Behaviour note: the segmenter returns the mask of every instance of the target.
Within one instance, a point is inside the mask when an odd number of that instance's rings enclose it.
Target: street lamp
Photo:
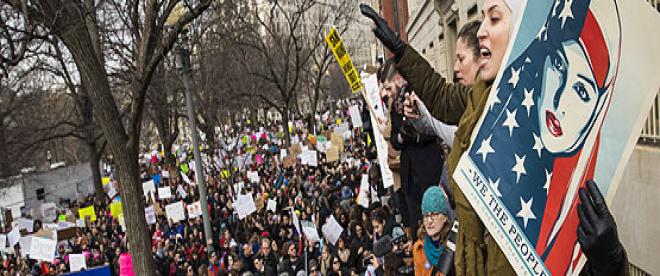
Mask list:
[[[194,159],[195,161],[195,171],[200,197],[200,202],[205,235],[207,240],[213,238],[208,210],[207,193],[204,173],[202,169],[202,160],[199,148],[199,134],[197,130],[195,113],[193,104],[192,89],[192,84],[190,76],[190,48],[188,42],[188,29],[184,28],[175,47],[176,68],[184,84],[184,91],[186,100],[187,112],[190,134],[192,138]],[[212,246],[207,246],[207,250],[210,254],[212,250]],[[183,13],[179,12],[174,14],[180,15]]]

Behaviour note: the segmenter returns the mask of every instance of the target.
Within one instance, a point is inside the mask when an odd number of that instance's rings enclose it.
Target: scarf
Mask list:
[[[424,239],[424,251],[427,261],[433,266],[437,266],[438,264],[439,258],[442,254],[445,248],[439,242],[435,242],[431,240],[430,236],[426,235]]]

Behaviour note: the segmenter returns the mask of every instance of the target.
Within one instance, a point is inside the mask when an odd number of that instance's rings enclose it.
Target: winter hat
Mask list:
[[[448,206],[447,199],[443,191],[437,186],[432,186],[426,190],[423,196],[421,210],[422,208],[422,215],[426,215],[428,213],[434,212],[438,212],[447,215],[448,213]]]

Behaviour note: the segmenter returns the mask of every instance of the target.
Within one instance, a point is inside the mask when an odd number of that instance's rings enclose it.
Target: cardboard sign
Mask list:
[[[74,227],[68,227],[70,228],[61,229],[57,230],[57,241],[62,241],[70,239],[76,237],[77,231],[78,229]]]
[[[334,146],[330,146],[326,151],[326,156],[327,162],[333,162],[338,161],[340,157],[338,148]]]
[[[518,275],[578,275],[587,260],[577,240],[578,224],[579,189],[585,187],[586,180],[594,179],[607,202],[611,203],[618,187],[625,189],[629,181],[619,181],[660,87],[660,54],[656,49],[660,42],[660,36],[649,34],[647,26],[660,26],[660,15],[644,1],[575,1],[560,0],[552,1],[524,1],[499,73],[492,86],[485,108],[472,132],[470,143],[452,175],[457,184],[509,261]]]
[[[184,209],[183,202],[179,201],[178,202],[167,205],[165,208],[166,215],[168,219],[177,222],[184,220],[185,220],[185,214]]]
[[[302,152],[302,148],[300,144],[293,144],[288,150],[291,156],[296,157]]]
[[[194,218],[198,217],[202,215],[202,210],[201,203],[198,201],[186,206],[186,208],[188,212],[188,218]]]
[[[90,205],[90,206],[82,208],[81,208],[78,210],[79,218],[83,220],[85,220],[88,216],[91,222],[97,221],[96,220],[96,215],[95,210],[93,205]]]
[[[291,168],[295,166],[296,162],[296,160],[294,156],[288,156],[284,158],[283,163],[283,167],[286,168]]]
[[[359,74],[354,66],[343,42],[337,30],[333,26],[330,31],[326,37],[326,41],[331,49],[343,72],[346,78],[351,89],[354,93],[359,90],[362,86]]]

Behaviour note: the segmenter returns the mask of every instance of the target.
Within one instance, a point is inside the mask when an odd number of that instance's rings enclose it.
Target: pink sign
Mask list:
[[[120,267],[120,276],[132,276],[134,275],[132,263],[132,259],[130,255],[131,254],[126,253],[125,254],[121,254],[119,259]]]

